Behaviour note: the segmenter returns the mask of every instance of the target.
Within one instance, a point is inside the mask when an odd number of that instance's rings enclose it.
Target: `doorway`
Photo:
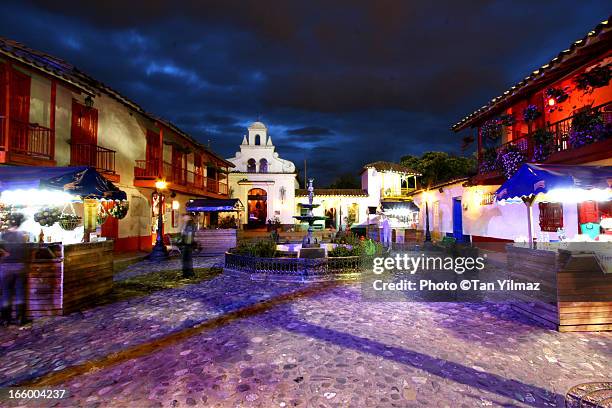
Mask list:
[[[460,243],[464,242],[464,239],[462,223],[462,203],[460,197],[454,197],[453,200],[453,235],[456,241],[456,242]]]
[[[327,217],[325,220],[325,228],[331,229],[335,229],[336,227],[336,208],[333,207],[329,208],[325,211],[325,216]]]
[[[265,226],[267,218],[267,193],[265,190],[258,188],[254,188],[248,191],[248,224],[249,228],[256,228]]]

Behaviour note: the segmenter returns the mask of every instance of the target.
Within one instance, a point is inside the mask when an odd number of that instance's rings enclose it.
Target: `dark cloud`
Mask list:
[[[28,3],[5,1],[0,6],[0,34],[65,59],[133,99],[148,110],[169,119],[228,158],[236,152],[249,123],[260,117],[269,127],[280,154],[301,166],[306,158],[310,174],[329,182],[338,174],[350,171],[358,172],[364,163],[376,160],[397,160],[403,155],[432,150],[460,152],[461,136],[451,133],[448,127],[540,66],[609,15],[609,2],[584,0],[578,8],[574,1],[518,1],[509,3],[480,0],[465,2],[454,1],[418,2],[385,0],[235,1],[169,1],[156,0],[83,2],[74,0],[50,2],[39,0]]]
[[[309,136],[312,141],[312,137],[319,136],[329,136],[334,134],[334,132],[327,128],[316,126],[306,126],[308,127],[303,127],[295,129],[289,129],[286,133],[290,135]]]

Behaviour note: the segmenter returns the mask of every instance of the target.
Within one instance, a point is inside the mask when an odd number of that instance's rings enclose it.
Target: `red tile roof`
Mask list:
[[[545,86],[568,74],[568,70],[573,71],[589,61],[587,57],[604,53],[609,51],[612,38],[609,19],[599,24],[584,37],[571,44],[569,48],[561,52],[549,62],[536,70],[506,91],[501,95],[494,98],[488,103],[462,119],[450,128],[454,131],[459,131],[473,125],[488,115],[506,108],[515,101],[536,88]]]
[[[59,58],[31,48],[19,42],[0,37],[0,55],[7,57],[67,83],[92,96],[99,92],[104,93],[153,121],[162,124],[200,148],[207,151],[220,160],[234,168],[234,165],[212,151],[206,146],[199,142],[172,123],[149,112],[136,103],[104,83],[95,79],[68,62]]]

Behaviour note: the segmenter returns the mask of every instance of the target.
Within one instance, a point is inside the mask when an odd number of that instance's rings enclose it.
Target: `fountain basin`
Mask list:
[[[311,282],[337,280],[351,280],[358,279],[363,270],[371,267],[371,259],[357,256],[341,257],[329,257],[313,259],[305,258],[291,258],[285,257],[267,258],[236,254],[228,252],[225,255],[225,262],[224,273],[241,278],[248,278],[252,280],[286,281],[295,282]]]

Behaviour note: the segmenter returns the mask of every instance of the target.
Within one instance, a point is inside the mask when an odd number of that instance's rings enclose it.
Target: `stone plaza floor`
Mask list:
[[[358,283],[301,285],[247,281],[223,275],[211,280],[65,316],[40,320],[29,327],[0,329],[0,386],[43,386],[49,389],[66,388],[68,397],[63,400],[4,402],[7,406],[118,407],[398,407],[563,406],[564,395],[570,387],[584,382],[609,380],[612,366],[612,333],[555,333],[521,316],[502,303],[472,303],[375,302],[362,300]],[[145,262],[131,266],[123,275],[135,276],[148,270],[174,267],[169,264],[155,267]]]

